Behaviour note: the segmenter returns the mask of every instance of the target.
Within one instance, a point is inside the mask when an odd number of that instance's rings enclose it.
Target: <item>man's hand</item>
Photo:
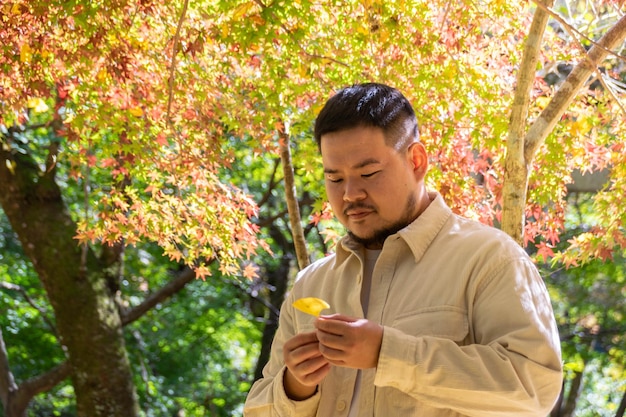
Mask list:
[[[285,391],[289,398],[296,400],[303,400],[308,398],[315,394],[318,385],[330,371],[330,363],[320,354],[317,332],[309,332],[307,333],[301,333],[288,340],[284,345],[283,352],[284,361],[287,367],[283,381]]]
[[[323,316],[317,319],[315,323],[318,330],[317,335],[319,342],[319,350],[325,359],[332,364],[345,367],[360,369],[372,368],[377,366],[383,334],[383,326],[365,319],[359,319],[338,314]]]

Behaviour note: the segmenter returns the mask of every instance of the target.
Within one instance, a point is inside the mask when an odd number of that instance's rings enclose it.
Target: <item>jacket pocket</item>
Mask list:
[[[396,318],[391,326],[409,335],[416,336],[430,336],[450,339],[456,342],[461,342],[468,336],[469,328],[469,324],[466,310],[453,306],[436,306],[419,309],[408,313],[404,313]]]

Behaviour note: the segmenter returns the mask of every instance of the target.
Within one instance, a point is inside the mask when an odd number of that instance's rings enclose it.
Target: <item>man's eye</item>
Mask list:
[[[332,183],[339,183],[343,180],[340,178],[332,178],[328,177],[327,180]]]
[[[367,174],[362,174],[362,177],[365,178],[369,178],[380,172],[381,171],[377,171]]]

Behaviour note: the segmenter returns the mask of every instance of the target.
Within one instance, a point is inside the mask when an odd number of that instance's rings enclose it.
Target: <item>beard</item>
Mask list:
[[[347,232],[351,239],[367,248],[378,247],[382,247],[387,237],[391,236],[407,226],[415,219],[416,197],[412,193],[407,200],[406,206],[404,212],[404,216],[389,225],[377,230],[374,230],[371,236],[365,237],[356,235],[350,230]]]

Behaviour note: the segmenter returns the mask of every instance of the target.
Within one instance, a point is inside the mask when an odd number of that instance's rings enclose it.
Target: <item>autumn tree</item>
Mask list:
[[[196,277],[212,280],[222,276],[256,280],[272,297],[273,321],[293,268],[303,267],[312,255],[301,235],[320,230],[332,239],[333,229],[324,227],[319,180],[319,162],[310,135],[315,113],[335,89],[354,82],[379,81],[397,86],[411,99],[418,113],[422,138],[433,159],[428,184],[439,190],[455,211],[498,227],[501,220],[512,235],[539,246],[541,255],[572,264],[603,256],[624,245],[622,217],[624,124],[615,81],[623,71],[618,49],[624,33],[620,1],[596,1],[607,24],[587,24],[588,35],[562,11],[561,3],[487,0],[481,2],[352,0],[347,2],[186,0],[166,2],[122,0],[110,3],[14,1],[1,5],[0,103],[1,107],[0,202],[54,309],[56,331],[68,361],[29,381],[14,381],[6,354],[0,361],[0,398],[9,416],[22,415],[30,398],[69,374],[75,390],[79,416],[136,416],[139,411],[122,329]],[[611,183],[596,199],[608,216],[594,231],[576,236],[561,254],[553,250],[564,228],[565,188],[574,166],[590,171],[610,168]],[[119,300],[126,248],[145,243],[157,244],[169,260],[188,267],[143,302],[129,307]],[[270,164],[268,194],[251,189],[228,174],[246,158]],[[262,268],[253,261],[273,245],[285,254],[294,243],[298,248],[297,257]],[[546,76],[563,61],[575,67],[564,82],[546,83]],[[285,180],[287,207],[280,203],[274,183]],[[587,78],[599,66],[600,89]],[[268,241],[257,240],[261,227],[266,227]],[[81,189],[80,195],[67,196],[68,189]],[[267,206],[284,214],[261,212]],[[265,287],[259,272],[267,272]],[[271,340],[271,323],[264,340]]]

